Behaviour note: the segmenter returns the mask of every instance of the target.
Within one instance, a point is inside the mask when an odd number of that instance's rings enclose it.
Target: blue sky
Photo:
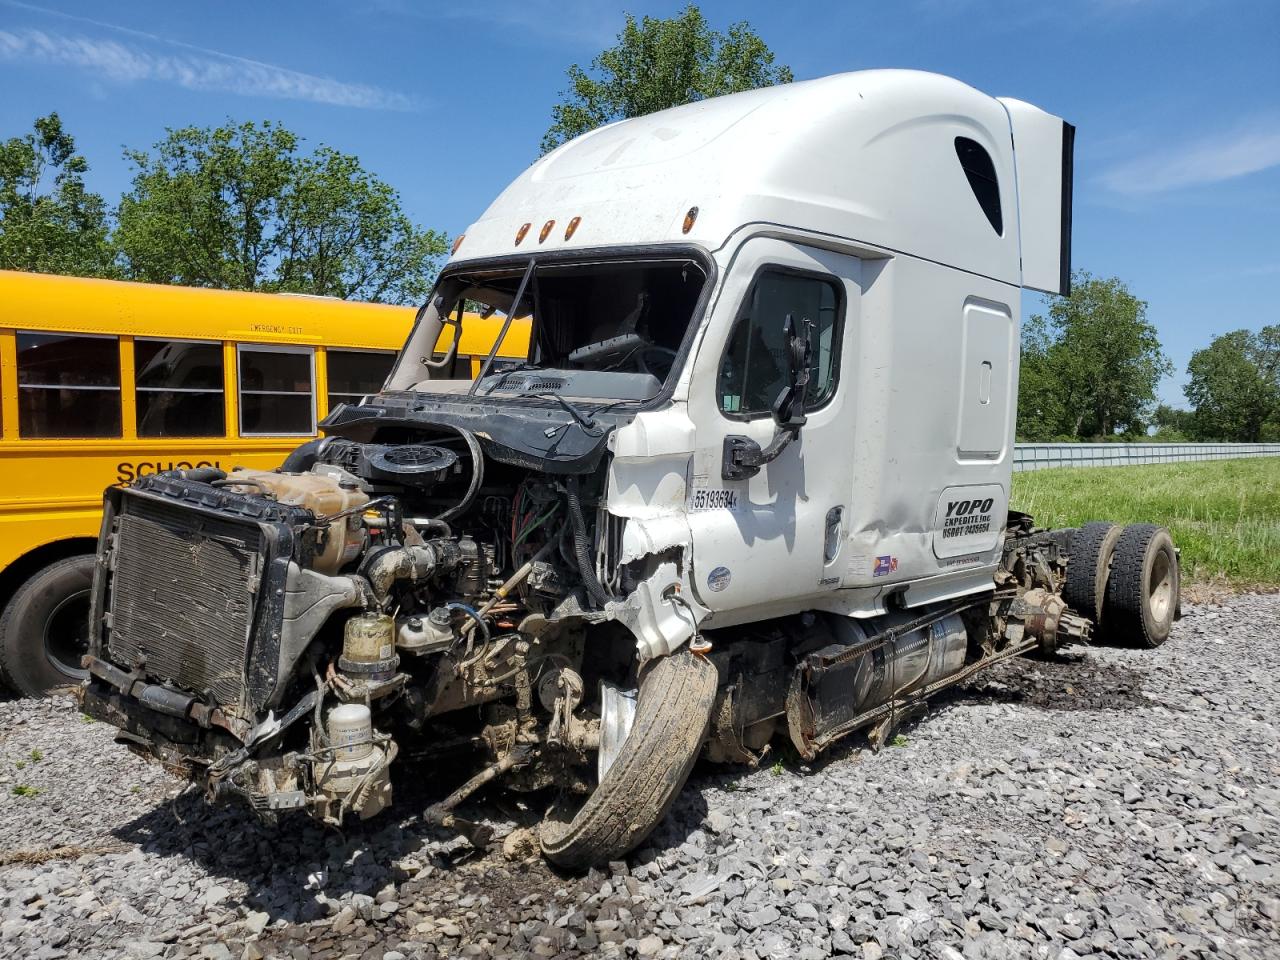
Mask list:
[[[1280,321],[1280,0],[902,0],[898,2],[762,3],[702,3],[716,27],[746,18],[799,79],[871,67],[909,67],[951,74],[989,93],[1026,99],[1077,124],[1074,263],[1098,274],[1120,276],[1144,299],[1178,372],[1162,386],[1163,399],[1179,404],[1189,354],[1221,332]],[[90,185],[114,202],[131,177],[121,149],[150,146],[170,126],[268,118],[281,121],[309,140],[349,152],[400,190],[411,217],[455,235],[534,157],[571,62],[584,63],[618,34],[625,10],[669,17],[681,2],[612,4],[567,0],[474,0],[466,4],[379,0],[195,4],[0,0],[0,137],[26,133],[35,117],[56,109],[91,163]]]

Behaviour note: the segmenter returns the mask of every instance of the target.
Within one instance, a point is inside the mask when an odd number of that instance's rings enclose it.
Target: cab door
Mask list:
[[[689,390],[689,414],[696,427],[688,505],[693,547],[693,577],[701,602],[712,610],[725,612],[715,622],[732,622],[730,612],[751,610],[751,618],[804,608],[804,599],[838,587],[843,574],[842,546],[852,484],[853,424],[848,357],[855,357],[862,263],[857,258],[770,238],[750,238],[733,256],[693,367]],[[790,364],[785,333],[788,318],[809,330],[811,349],[805,423],[794,441],[749,479],[724,478],[725,438],[746,437],[766,449],[778,430],[771,411],[778,394],[788,386]]]

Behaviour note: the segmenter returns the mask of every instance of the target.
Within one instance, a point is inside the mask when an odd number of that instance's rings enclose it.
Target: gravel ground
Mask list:
[[[70,703],[0,703],[0,955],[51,960],[62,956],[260,958],[560,956],[887,957],[1280,957],[1280,596],[1242,595],[1188,610],[1168,645],[1153,653],[1088,647],[1049,662],[1012,662],[945,697],[878,755],[851,741],[810,769],[782,763],[752,771],[701,766],[669,819],[634,857],[582,878],[557,875],[526,851],[535,812],[498,793],[481,810],[507,841],[484,858],[410,817],[432,797],[402,782],[395,812],[341,835],[295,820],[272,832],[235,807],[210,809],[165,774],[113,745],[107,727],[84,721]]]

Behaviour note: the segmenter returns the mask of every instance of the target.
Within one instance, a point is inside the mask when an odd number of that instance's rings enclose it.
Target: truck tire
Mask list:
[[[1180,573],[1177,554],[1171,536],[1166,528],[1151,524],[1134,524],[1125,527],[1118,540],[1106,593],[1105,612],[1109,634],[1118,641],[1142,648],[1154,648],[1167,641],[1180,601]]]
[[[1115,546],[1124,528],[1109,522],[1091,522],[1085,524],[1073,534],[1062,597],[1071,609],[1092,621],[1096,632],[1100,633],[1105,613],[1105,601],[1107,582],[1112,568]]]
[[[567,869],[584,870],[595,864],[617,859],[638,845],[664,817],[685,784],[707,734],[719,678],[714,665],[702,657],[685,650],[659,660],[641,680],[634,722],[616,761],[576,814],[566,821],[555,807],[540,828],[541,851],[550,861]]]
[[[60,560],[39,570],[18,588],[0,616],[0,669],[8,682],[22,695],[37,698],[78,685],[88,674],[79,664],[80,657],[87,652],[89,600],[95,562],[93,555],[79,555]]]

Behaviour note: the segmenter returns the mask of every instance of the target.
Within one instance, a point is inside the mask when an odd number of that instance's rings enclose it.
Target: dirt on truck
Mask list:
[[[392,803],[389,767],[412,759],[418,777],[466,762],[475,774],[425,816],[484,844],[485,829],[465,819],[465,799],[489,782],[548,798],[539,841],[548,859],[572,869],[620,857],[663,818],[698,757],[752,765],[775,737],[808,759],[855,730],[882,742],[897,719],[935,692],[998,662],[1099,634],[1155,647],[1167,637],[1178,603],[1178,557],[1166,530],[1148,525],[1047,530],[1009,508],[1022,288],[1064,293],[1069,282],[1073,127],[1026,102],[992,98],[950,78],[908,71],[868,71],[737,94],[610,125],[563,145],[525,171],[461,237],[381,393],[337,408],[279,470],[190,469],[150,475],[108,491],[93,588],[84,712],[114,724],[127,747],[202,785],[211,800],[245,802],[269,819],[305,813],[332,824],[375,815]],[[452,379],[430,359],[437,340],[458,337],[471,309],[504,319],[497,344],[474,378]],[[499,368],[492,362],[513,319],[532,329],[527,357]]]

